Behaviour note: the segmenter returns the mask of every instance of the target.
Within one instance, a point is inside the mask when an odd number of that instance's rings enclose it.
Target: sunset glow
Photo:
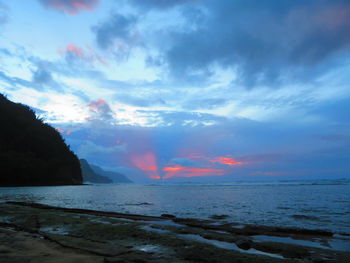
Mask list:
[[[225,164],[230,166],[239,165],[243,165],[247,163],[239,161],[238,161],[232,158],[228,157],[218,157],[218,158],[211,160],[209,160],[213,163],[218,163]]]
[[[177,177],[191,177],[210,176],[217,176],[224,175],[224,170],[222,169],[202,168],[192,168],[180,166],[176,166],[172,167],[164,167],[162,170],[166,172],[163,178],[166,179]]]
[[[156,159],[155,154],[151,152],[147,152],[147,153],[140,155],[133,155],[131,156],[131,160],[134,166],[143,171],[147,174],[149,178],[154,179],[160,179],[160,177],[158,173],[158,168]]]

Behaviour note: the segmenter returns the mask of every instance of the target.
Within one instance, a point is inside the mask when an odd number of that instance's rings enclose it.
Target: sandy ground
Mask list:
[[[211,220],[185,219],[168,216],[153,217],[77,209],[65,209],[25,203],[0,203],[0,263],[14,263],[55,262],[59,263],[82,262],[86,263],[95,262],[175,262],[216,262],[220,263],[231,262],[273,262],[341,262],[346,263],[350,262],[350,236],[345,233],[341,235],[324,231],[256,226],[226,222],[224,218],[218,218]]]

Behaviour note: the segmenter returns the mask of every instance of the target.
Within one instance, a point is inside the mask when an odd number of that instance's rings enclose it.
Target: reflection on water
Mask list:
[[[336,231],[350,233],[350,186],[349,182],[339,184],[333,183],[309,184],[292,182],[288,184],[226,184],[201,184],[147,185],[99,185],[77,186],[43,187],[0,188],[0,198],[3,202],[8,200],[34,202],[58,206],[142,214],[150,215],[173,214],[179,217],[191,217],[208,218],[214,215],[228,215],[227,221],[266,225],[292,226],[297,227],[326,229]]]

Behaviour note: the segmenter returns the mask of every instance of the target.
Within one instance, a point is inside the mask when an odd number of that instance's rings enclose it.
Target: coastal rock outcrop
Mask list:
[[[56,129],[45,123],[35,115],[34,111],[28,106],[10,101],[4,95],[0,94],[0,121],[1,125],[0,132],[0,186],[23,186],[56,185],[76,185],[82,183],[82,176],[78,158],[69,148],[64,141],[60,134]]]

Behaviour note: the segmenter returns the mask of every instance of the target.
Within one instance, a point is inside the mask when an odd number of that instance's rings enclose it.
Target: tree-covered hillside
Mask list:
[[[43,185],[73,185],[82,183],[82,176],[79,161],[75,154],[68,147],[59,133],[52,127],[36,117],[35,113],[28,106],[11,102],[4,95],[0,94],[0,186],[20,186]]]

